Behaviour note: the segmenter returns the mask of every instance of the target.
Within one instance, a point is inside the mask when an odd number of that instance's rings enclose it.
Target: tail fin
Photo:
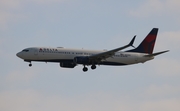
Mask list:
[[[158,28],[153,28],[150,32],[146,37],[137,48],[127,51],[130,52],[134,52],[145,53],[152,54],[153,52],[154,47],[156,39],[157,34],[158,32]]]

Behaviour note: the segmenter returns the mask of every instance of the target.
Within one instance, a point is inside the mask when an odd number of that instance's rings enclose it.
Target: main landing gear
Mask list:
[[[84,72],[88,71],[88,68],[84,66],[83,70]]]
[[[92,70],[96,69],[96,65],[92,65],[91,68]]]
[[[83,71],[86,72],[88,71],[88,68],[84,65]],[[91,68],[92,70],[96,69],[96,65],[92,65]]]

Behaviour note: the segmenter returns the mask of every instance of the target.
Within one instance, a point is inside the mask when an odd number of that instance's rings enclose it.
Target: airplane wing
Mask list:
[[[97,62],[99,62],[104,59],[105,61],[105,59],[110,57],[114,55],[115,53],[116,52],[124,49],[131,46],[134,47],[133,44],[136,36],[135,35],[129,44],[122,47],[117,48],[112,50],[100,53],[93,55],[92,55],[88,57],[90,61]]]

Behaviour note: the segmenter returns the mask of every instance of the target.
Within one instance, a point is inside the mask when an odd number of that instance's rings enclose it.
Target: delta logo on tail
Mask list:
[[[142,42],[136,49],[130,50],[128,51],[131,52],[136,52],[143,53],[152,54],[153,52],[154,46],[155,44],[158,31],[158,28],[153,28],[151,31]]]

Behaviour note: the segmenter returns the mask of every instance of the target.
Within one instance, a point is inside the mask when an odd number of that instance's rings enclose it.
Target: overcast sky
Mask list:
[[[118,0],[92,0],[88,1],[80,0],[0,0],[0,88],[0,111],[180,111],[180,44],[180,0],[140,0],[136,1]],[[84,74],[81,64],[73,69],[61,69],[57,63],[44,63],[32,62],[33,66],[30,68],[27,63],[17,57],[15,54],[25,48],[35,46],[58,47],[94,49],[102,50],[106,49],[110,50],[127,44],[131,40],[134,35],[137,35],[134,45],[138,46],[139,44],[153,27],[159,28],[158,36],[155,47],[154,52],[170,50],[170,52],[157,56],[154,60],[141,64],[114,67],[110,66],[98,66],[96,70],[90,70]]]

